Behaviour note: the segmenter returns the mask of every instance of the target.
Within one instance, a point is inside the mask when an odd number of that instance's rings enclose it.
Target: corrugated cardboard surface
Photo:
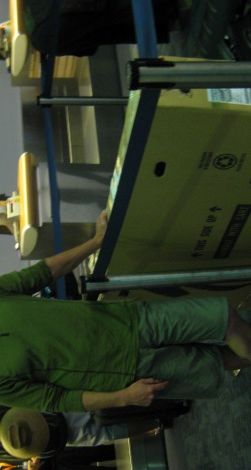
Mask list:
[[[251,108],[246,104],[234,104],[209,102],[207,90],[194,90],[187,94],[174,90],[162,92],[154,120],[125,219],[108,270],[108,274],[149,273],[156,273],[188,269],[203,269],[230,266],[246,266],[251,264]],[[128,133],[125,127],[118,156],[119,167],[123,168],[123,161]],[[134,97],[128,104],[127,125],[131,126],[130,115],[133,119],[138,100]],[[155,175],[159,168],[165,171],[162,176]],[[116,192],[114,188],[110,201],[115,197]]]

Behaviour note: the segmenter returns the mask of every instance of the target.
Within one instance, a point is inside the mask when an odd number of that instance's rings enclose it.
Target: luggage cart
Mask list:
[[[208,282],[219,282],[233,280],[246,281],[251,279],[251,268],[245,266],[226,268],[214,270],[197,270],[158,275],[136,276],[117,277],[104,281],[112,254],[117,241],[135,183],[154,116],[161,88],[188,90],[192,88],[217,88],[221,87],[242,88],[251,86],[251,63],[187,62],[167,62],[157,59],[157,48],[151,2],[150,0],[142,2],[132,0],[140,59],[130,63],[128,71],[129,76],[130,88],[142,90],[134,122],[127,145],[126,155],[116,195],[103,245],[96,262],[91,278],[83,281],[84,291],[88,293],[101,290],[109,290],[140,286],[171,284],[195,283]],[[38,103],[47,113],[50,106],[56,104],[64,105],[115,104],[125,104],[127,100],[114,98],[99,101],[83,97],[51,97],[50,91],[39,96]]]
[[[91,279],[84,281],[83,289],[87,293],[102,291],[143,288],[167,285],[201,284],[210,282],[249,281],[251,273],[250,267],[237,267],[207,270],[196,270],[144,275],[112,276],[105,279],[105,274],[112,256],[113,251],[119,236],[120,230],[130,199],[131,193],[135,183],[138,170],[151,126],[157,102],[159,98],[159,90],[164,88],[171,89],[178,88],[186,91],[192,88],[216,88],[225,87],[238,88],[251,87],[251,63],[221,62],[167,62],[163,60],[153,59],[140,59],[130,63],[128,72],[131,89],[142,89],[141,97],[138,106],[136,115],[128,144],[122,173],[120,179],[115,202],[114,203],[106,236]]]

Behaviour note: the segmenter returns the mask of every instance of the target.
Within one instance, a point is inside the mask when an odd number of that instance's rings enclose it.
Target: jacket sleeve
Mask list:
[[[31,409],[39,411],[56,412],[84,412],[82,401],[82,390],[68,390],[50,383],[34,382],[27,378],[16,378],[6,378],[0,379],[0,402],[7,406],[13,406]]]
[[[26,294],[30,295],[40,290],[52,282],[52,276],[49,268],[44,261],[41,261],[30,267],[21,270],[17,272],[13,272],[0,276],[0,295]]]

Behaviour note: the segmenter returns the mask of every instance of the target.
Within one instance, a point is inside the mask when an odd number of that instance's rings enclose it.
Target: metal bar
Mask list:
[[[53,132],[51,110],[45,107],[41,109],[44,123],[45,135],[45,139],[47,151],[47,159],[49,175],[50,190],[52,219],[53,224],[54,246],[55,252],[58,253],[62,251],[62,237],[60,221],[60,203],[57,182],[56,166],[55,153],[56,153]],[[48,56],[41,56],[41,68],[42,72],[41,77],[41,85],[42,93],[47,96],[50,96],[52,86],[54,63],[54,55]],[[57,297],[61,299],[66,299],[66,294],[65,281],[63,277],[56,280]],[[58,5],[58,1],[56,1],[56,5]]]
[[[215,270],[202,271],[202,270],[164,274],[149,274],[139,275],[117,276],[112,276],[105,281],[95,281],[87,280],[85,284],[85,290],[87,293],[96,292],[101,292],[125,289],[137,289],[167,286],[180,285],[203,284],[201,283],[243,281],[251,280],[251,267],[240,267],[238,268],[231,268]]]
[[[155,26],[154,12],[153,11],[152,0],[146,0],[142,1],[136,0],[131,0],[133,13],[136,36],[137,43],[140,57],[157,57],[157,38]]]
[[[53,105],[60,106],[64,105],[71,106],[85,106],[108,105],[127,105],[128,101],[128,98],[110,97],[100,97],[96,98],[92,97],[66,97],[62,96],[52,97],[47,97],[39,96],[37,99],[37,104],[43,106]]]
[[[60,202],[57,181],[56,167],[55,156],[55,147],[53,135],[53,129],[51,111],[49,108],[43,108],[42,111],[44,123],[46,140],[47,154],[47,160],[48,166],[50,187],[52,219],[53,223],[54,245],[55,253],[60,253],[62,250],[62,237],[60,221]],[[66,297],[65,281],[63,277],[56,280],[57,290],[57,296],[61,299],[65,299]]]
[[[201,62],[171,62],[159,61],[154,64],[149,62],[149,67],[146,59],[145,63],[136,60],[129,63],[129,69],[128,76],[130,84],[130,88],[133,89],[148,87],[173,88],[247,88],[251,87],[251,62],[221,62],[217,61]]]
[[[157,104],[160,92],[159,90],[144,90],[141,94],[136,114],[133,125],[127,145],[123,168],[115,200],[113,206],[106,234],[103,243],[102,248],[95,266],[93,275],[99,277],[104,276],[112,256],[123,222],[131,196],[138,172],[141,161],[143,157],[145,147],[154,117]],[[152,0],[131,0],[138,47],[140,57],[146,57],[157,58],[157,43],[154,18],[152,4]]]

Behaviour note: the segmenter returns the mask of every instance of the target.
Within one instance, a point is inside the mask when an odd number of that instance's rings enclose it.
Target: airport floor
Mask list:
[[[169,465],[169,470],[251,470],[251,368],[243,370],[237,378],[226,373],[226,383],[217,399],[209,400],[198,400],[194,402],[190,413],[176,419],[173,429],[166,431],[166,440]]]

